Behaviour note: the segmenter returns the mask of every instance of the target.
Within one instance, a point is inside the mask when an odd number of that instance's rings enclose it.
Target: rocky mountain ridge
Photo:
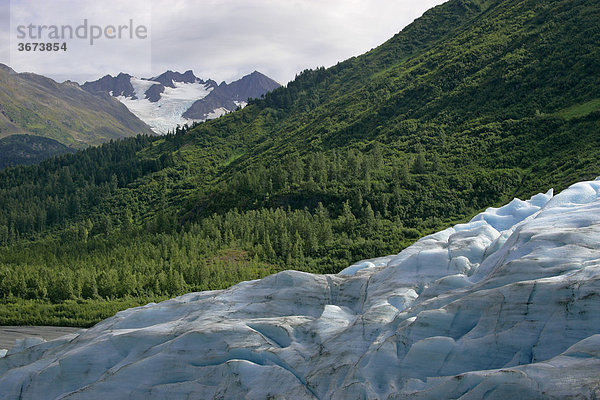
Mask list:
[[[103,94],[93,95],[83,89],[76,83],[68,81],[60,83],[43,76],[31,73],[18,73],[8,66],[0,64],[0,138],[17,134],[27,134],[49,138],[75,149],[103,143],[107,141],[140,134],[152,134],[150,127],[140,120],[114,98]]]
[[[151,126],[155,132],[163,134],[173,130],[178,125],[215,118],[246,105],[249,98],[258,98],[281,85],[257,71],[229,84],[223,82],[218,85],[216,81],[209,79],[205,81],[195,76],[192,70],[181,73],[169,70],[155,77],[149,78],[138,78],[127,74],[121,73],[115,77],[107,75],[96,81],[83,83],[82,88],[92,93],[106,93],[119,99],[136,115]]]

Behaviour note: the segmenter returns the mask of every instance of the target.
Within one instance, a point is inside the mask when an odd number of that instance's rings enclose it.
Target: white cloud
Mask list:
[[[32,56],[17,60],[16,70],[27,70],[61,79],[90,80],[106,73],[126,72],[140,76],[156,75],[168,69],[181,71],[192,69],[203,78],[231,81],[256,69],[283,83],[292,79],[296,73],[306,68],[329,66],[352,56],[360,54],[384,42],[428,9],[444,0],[264,0],[187,0],[153,1],[133,0],[127,1],[107,0],[100,2],[89,0],[13,0],[13,19],[34,19],[36,23],[62,23],[79,24],[84,17],[98,24],[119,23],[130,18],[146,22],[151,26],[151,41],[123,42],[117,46],[113,43],[91,46],[80,43],[69,58]],[[144,46],[151,43],[151,49]]]

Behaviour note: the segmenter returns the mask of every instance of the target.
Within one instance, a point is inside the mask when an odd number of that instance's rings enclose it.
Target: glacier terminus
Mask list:
[[[502,207],[488,209],[467,222],[423,238],[398,254],[357,263],[334,275],[316,275],[288,270],[259,280],[241,283],[226,290],[188,294],[171,300],[123,311],[91,328],[52,341],[26,340],[18,342],[0,361],[0,399],[83,399],[114,398],[147,399],[182,398],[265,399],[433,399],[450,398],[473,399],[598,398],[600,392],[600,180],[576,183],[554,197],[551,190],[525,201],[516,199]]]

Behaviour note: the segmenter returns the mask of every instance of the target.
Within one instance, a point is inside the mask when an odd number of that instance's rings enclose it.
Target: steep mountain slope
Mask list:
[[[116,97],[122,96],[137,99],[133,85],[131,83],[132,75],[121,73],[115,77],[108,75],[105,76],[96,81],[90,82],[85,82],[82,86],[83,89],[91,93],[106,93]]]
[[[594,27],[599,12],[596,1],[583,1],[576,4],[554,1],[541,3],[528,1],[453,1],[430,11],[425,17],[379,48],[361,57],[349,60],[329,70],[310,72],[288,85],[288,89],[276,91],[258,106],[265,116],[270,112],[277,122],[262,128],[268,132],[256,139],[262,142],[238,161],[243,166],[255,163],[254,154],[260,154],[260,159],[276,160],[291,149],[329,149],[363,144],[374,140],[416,156],[420,146],[427,154],[438,153],[443,164],[448,151],[473,141],[477,142],[465,164],[474,159],[480,165],[513,168],[517,165],[527,168],[555,151],[565,158],[575,158],[581,149],[569,146],[572,139],[561,131],[568,124],[560,113],[568,107],[584,105],[600,98],[598,70],[598,33]],[[542,151],[535,154],[521,155],[521,147],[526,141],[535,142]],[[422,34],[422,30],[439,24],[450,31],[443,36]],[[594,143],[597,126],[582,130]],[[455,18],[451,24],[444,23],[451,15]],[[597,107],[589,109],[590,113],[598,111]]]
[[[182,116],[194,120],[205,120],[215,109],[222,108],[229,111],[235,110],[238,107],[246,105],[248,100],[258,98],[271,91],[280,87],[281,85],[257,71],[252,72],[254,73],[245,76],[239,80],[235,81],[228,85],[224,82],[214,88],[208,96],[195,102]]]
[[[226,290],[188,294],[169,301],[124,311],[88,330],[47,343],[21,342],[0,361],[0,389],[7,397],[32,398],[102,398],[111,397],[150,398],[181,397],[263,399],[267,398],[326,399],[461,398],[596,398],[600,393],[600,316],[596,311],[600,305],[600,181],[578,183],[553,198],[551,190],[525,201],[516,199],[500,209],[488,209],[470,221],[423,238],[400,254],[361,262],[335,275],[313,275],[289,270],[258,281],[245,282]]]
[[[589,55],[598,53],[598,34],[594,22],[600,17],[597,0],[576,3],[519,1],[451,1],[432,10],[384,45],[362,56],[344,62],[328,70],[307,71],[286,87],[274,91],[241,113],[196,128],[179,141],[186,143],[174,155],[184,165],[220,166],[218,180],[227,183],[211,205],[213,211],[225,205],[241,209],[277,206],[314,207],[318,201],[334,203],[338,213],[344,200],[350,200],[357,215],[367,201],[374,210],[386,215],[382,192],[399,197],[397,215],[425,218],[464,215],[488,204],[516,194],[530,194],[535,185],[557,183],[562,188],[577,179],[590,178],[600,170],[595,155],[598,142],[598,101],[600,97],[599,58]],[[344,158],[347,151],[361,153],[377,166],[356,166],[356,178],[371,181],[353,190],[330,197],[341,178],[344,188],[351,186],[348,177],[316,177],[312,171],[338,157]],[[432,199],[430,190],[418,190],[418,184],[438,187],[438,200],[460,196],[458,203],[475,207],[472,211],[448,209],[449,203]],[[300,182],[314,181],[319,188],[307,183],[292,189],[291,181],[299,164],[302,168]],[[198,147],[212,148],[206,158],[193,150]],[[565,117],[570,109],[585,110],[575,118]],[[399,196],[395,185],[412,193]],[[167,141],[162,149],[170,152],[173,145]],[[336,176],[335,169],[326,168],[330,176]],[[207,207],[201,202],[191,212]],[[255,178],[249,184],[246,173]],[[235,195],[246,190],[246,196]]]
[[[134,113],[152,127],[155,132],[164,134],[175,129],[178,125],[191,124],[195,122],[216,118],[241,106],[245,106],[249,98],[258,98],[281,85],[257,71],[229,84],[223,82],[219,85],[213,80],[204,81],[194,75],[193,71],[189,70],[182,74],[178,72],[168,71],[156,77],[147,79],[133,77],[127,74],[119,74],[116,78],[108,75],[94,82],[87,82],[81,87],[92,93],[106,93],[118,98],[122,102]]]
[[[30,135],[12,135],[0,139],[0,169],[10,166],[36,164],[46,159],[59,155],[76,152],[75,150],[64,145],[52,139]]]
[[[29,73],[16,73],[6,66],[0,65],[0,138],[13,134],[30,134],[50,138],[70,147],[81,148],[91,145],[97,145],[107,141],[140,134],[153,134],[148,126],[138,119],[121,104],[108,96],[95,96],[83,90],[75,82],[58,83],[46,77]]]
[[[502,204],[517,196],[529,196],[540,187],[564,188],[571,183],[600,175],[600,62],[599,1],[507,1],[453,0],[433,9],[377,49],[329,68],[303,72],[285,88],[280,88],[236,112],[163,137],[129,139],[43,163],[37,167],[0,171],[0,243],[8,245],[0,250],[0,295],[7,299],[0,311],[0,322],[22,323],[21,307],[41,307],[34,322],[90,324],[108,314],[119,301],[143,301],[195,291],[224,288],[231,284],[290,268],[319,273],[334,273],[355,261],[401,250],[421,236],[468,219],[486,206]],[[101,308],[103,314],[89,312],[88,306]]]

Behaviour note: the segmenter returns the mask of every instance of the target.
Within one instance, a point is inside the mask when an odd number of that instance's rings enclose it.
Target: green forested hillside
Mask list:
[[[44,160],[58,155],[75,152],[76,151],[52,139],[38,136],[28,135],[23,134],[21,135],[11,135],[0,139],[0,169],[10,166],[23,165],[30,165],[38,163]]]
[[[287,268],[332,273],[358,260],[397,252],[422,235],[471,217],[484,207],[501,204],[517,196],[525,197],[551,187],[559,190],[576,181],[600,176],[600,28],[600,1],[546,1],[452,0],[430,11],[380,47],[328,69],[305,71],[292,82],[234,113],[161,138],[128,139],[43,162],[38,166],[0,171],[0,279],[0,323],[31,323],[90,324],[122,307],[189,291],[220,288]]]

